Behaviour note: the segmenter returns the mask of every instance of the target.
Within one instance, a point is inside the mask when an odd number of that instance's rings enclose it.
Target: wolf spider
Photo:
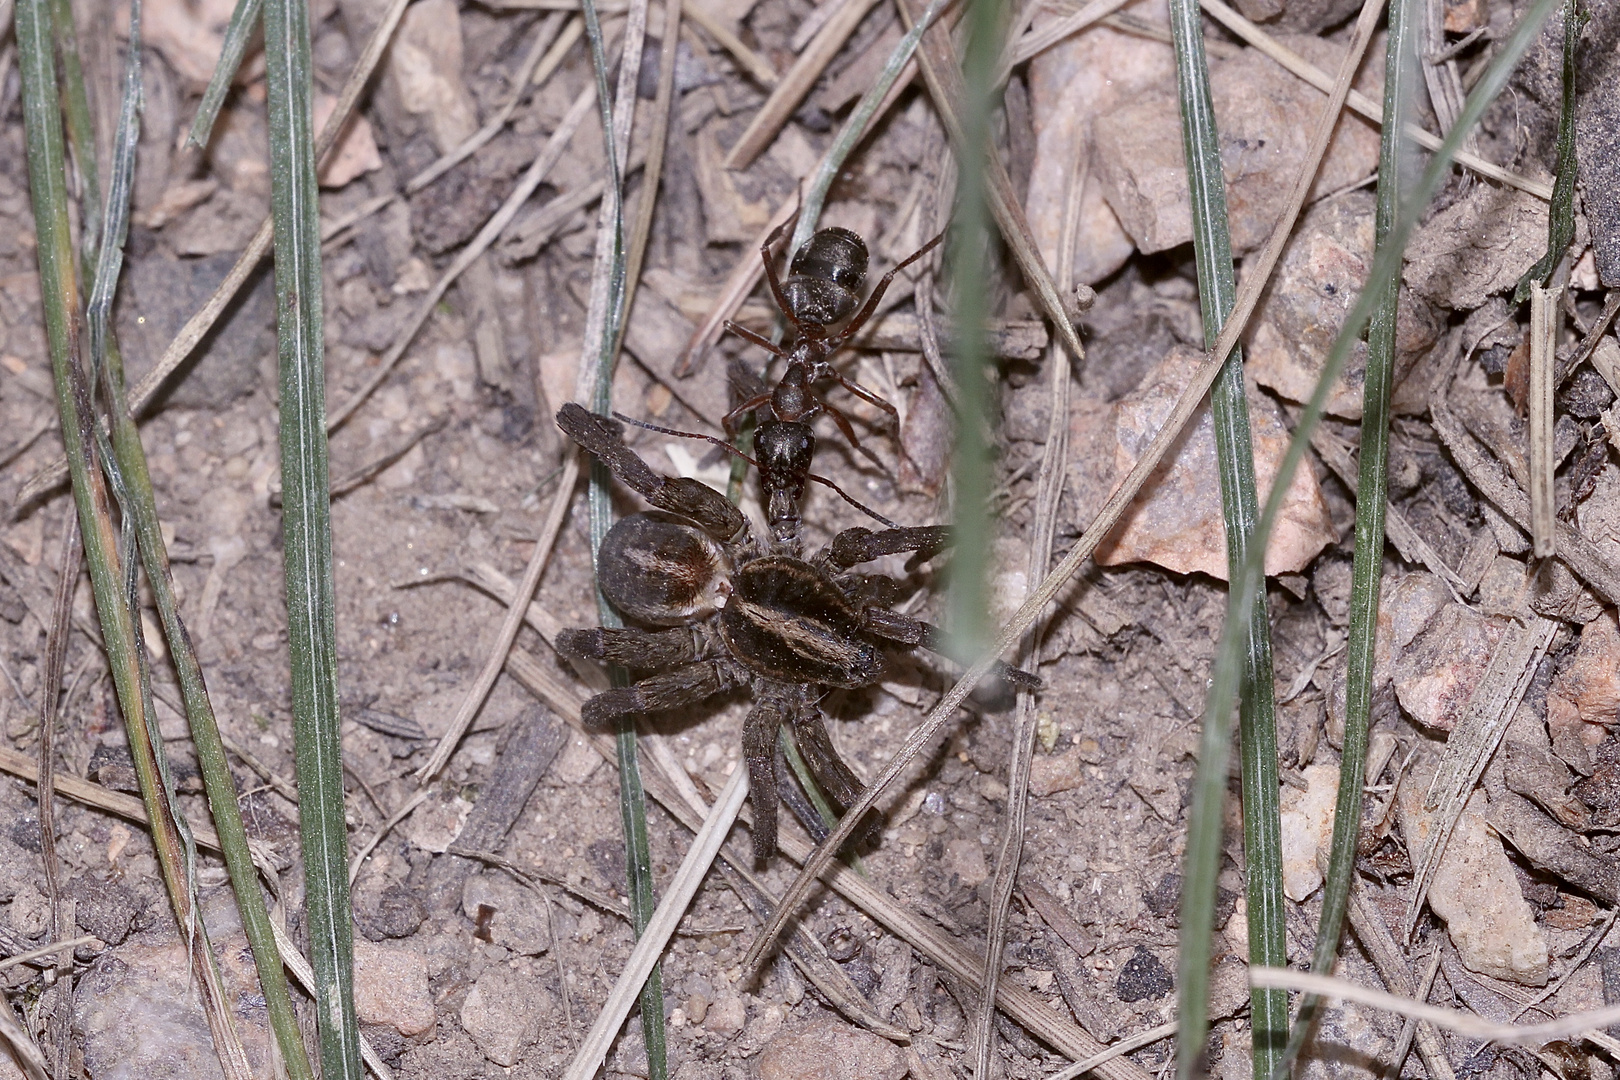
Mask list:
[[[657,509],[618,520],[602,543],[597,562],[599,588],[625,616],[660,629],[624,628],[568,629],[555,642],[564,655],[620,664],[643,676],[632,685],[596,694],[583,707],[584,720],[597,726],[624,716],[677,708],[741,686],[751,686],[755,703],[744,724],[743,745],[754,809],[753,848],[756,860],[767,860],[776,850],[778,797],[775,747],[779,726],[790,723],[811,772],[841,809],[859,796],[861,783],[836,753],[818,704],[830,688],[857,688],[877,683],[887,671],[885,648],[944,649],[942,630],[882,605],[880,595],[892,578],[851,573],[854,566],[886,555],[913,553],[908,568],[934,557],[950,545],[946,527],[844,529],[809,561],[754,538],[742,513],[719,493],[697,481],[659,475],[622,441],[622,426],[570,402],[557,415],[558,426]],[[997,671],[1011,684],[1036,689],[1038,678],[1002,664]]]

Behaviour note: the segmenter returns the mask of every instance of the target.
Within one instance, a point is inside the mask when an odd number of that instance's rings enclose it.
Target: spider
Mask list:
[[[760,250],[772,296],[798,338],[787,350],[749,329],[728,321],[727,329],[787,362],[777,386],[771,387],[740,363],[733,367],[732,379],[744,398],[721,421],[728,436],[734,436],[743,416],[758,409],[764,413],[755,436],[755,451],[772,531],[782,542],[795,538],[801,523],[797,508],[817,440],[809,421],[826,411],[852,446],[882,469],[882,462],[860,443],[847,416],[816,394],[815,384],[831,379],[899,422],[896,408],[881,396],[840,374],[829,361],[869,320],[897,273],[941,243],[942,233],[884,274],[858,312],[859,292],[865,281],[869,258],[863,238],[848,229],[833,227],[818,230],[793,256],[785,282],[777,274],[771,250],[796,220],[797,214],[769,234]],[[848,317],[849,321],[842,331],[831,333],[828,328]]]
[[[620,664],[642,676],[630,686],[604,691],[584,703],[583,718],[596,726],[629,715],[673,709],[741,686],[751,687],[755,703],[744,724],[743,747],[754,810],[753,849],[756,860],[768,860],[776,849],[778,799],[775,746],[779,726],[790,723],[811,773],[841,809],[858,797],[862,785],[834,749],[818,704],[829,689],[866,687],[885,677],[887,648],[923,647],[942,653],[945,635],[936,627],[885,607],[880,598],[893,579],[850,573],[856,565],[887,555],[912,552],[908,570],[949,547],[949,530],[941,526],[844,529],[809,561],[783,552],[781,544],[756,540],[740,510],[699,481],[661,476],[622,441],[622,426],[570,402],[556,416],[561,429],[657,509],[628,515],[611,528],[598,551],[598,581],[604,595],[621,613],[649,627],[570,629],[559,634],[556,647],[566,655]],[[996,669],[1009,684],[1034,689],[1041,685],[1035,676],[1003,664]]]

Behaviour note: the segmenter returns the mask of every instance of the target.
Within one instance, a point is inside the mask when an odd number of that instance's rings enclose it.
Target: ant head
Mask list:
[[[859,291],[864,283],[868,265],[868,252],[862,239],[850,230],[833,227],[819,230],[796,253],[790,264],[790,275],[783,283],[783,291],[788,303],[788,313],[802,329],[825,327],[848,317],[859,304]]]
[[[804,423],[769,420],[761,423],[756,431],[754,448],[767,515],[773,533],[778,541],[786,542],[796,537],[801,521],[797,508],[803,496],[808,471],[816,449],[816,438],[810,426]]]

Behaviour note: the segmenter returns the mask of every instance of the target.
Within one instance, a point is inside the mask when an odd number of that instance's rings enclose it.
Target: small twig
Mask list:
[[[1567,1016],[1539,1024],[1523,1025],[1492,1023],[1473,1014],[1439,1007],[1356,984],[1343,979],[1287,969],[1254,967],[1249,970],[1250,986],[1304,991],[1323,997],[1364,1004],[1399,1015],[1414,1017],[1480,1041],[1508,1043],[1540,1043],[1573,1036],[1590,1037],[1588,1033],[1620,1022],[1620,1005]]]
[[[452,720],[430,759],[415,775],[420,783],[426,784],[441,770],[480,708],[499,675],[534,594],[573,495],[579,472],[579,454],[569,454],[564,467],[564,473],[514,601],[510,606],[493,650],[478,678]]]
[[[1545,559],[1556,555],[1556,509],[1554,431],[1556,419],[1553,390],[1557,338],[1562,325],[1559,297],[1563,290],[1561,286],[1548,289],[1533,284],[1530,289],[1531,313],[1529,332],[1529,413],[1528,424],[1530,477],[1531,531],[1536,559]]]
[[[876,5],[877,0],[843,0],[841,5],[782,77],[724,159],[726,169],[745,169],[771,142],[825,69],[869,11]],[[834,4],[840,0],[826,0]]]
[[[560,160],[569,142],[595,100],[595,85],[588,82],[532,163],[528,171],[499,209],[485,224],[474,239],[467,244],[420,302],[388,351],[363,385],[335,410],[329,413],[327,423],[329,432],[342,425],[389,375],[452,283],[498,238],[555,164]]]

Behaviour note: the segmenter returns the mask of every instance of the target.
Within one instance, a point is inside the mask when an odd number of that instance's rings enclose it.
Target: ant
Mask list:
[[[874,392],[849,379],[832,367],[829,359],[866,325],[897,273],[935,248],[944,239],[942,232],[887,272],[878,282],[864,304],[856,311],[870,260],[863,238],[850,230],[834,226],[817,231],[792,258],[785,281],[777,276],[772,249],[798,218],[796,214],[770,233],[759,249],[774,300],[798,337],[789,349],[729,320],[725,328],[787,362],[785,370],[773,389],[745,370],[747,396],[721,421],[728,437],[734,436],[742,416],[760,409],[766,413],[755,433],[754,446],[772,532],[780,543],[794,543],[801,524],[798,509],[817,443],[809,421],[825,411],[855,449],[882,468],[874,453],[861,445],[846,415],[817,395],[814,384],[831,379],[899,422],[894,406]],[[828,328],[847,318],[844,330],[832,334]]]

